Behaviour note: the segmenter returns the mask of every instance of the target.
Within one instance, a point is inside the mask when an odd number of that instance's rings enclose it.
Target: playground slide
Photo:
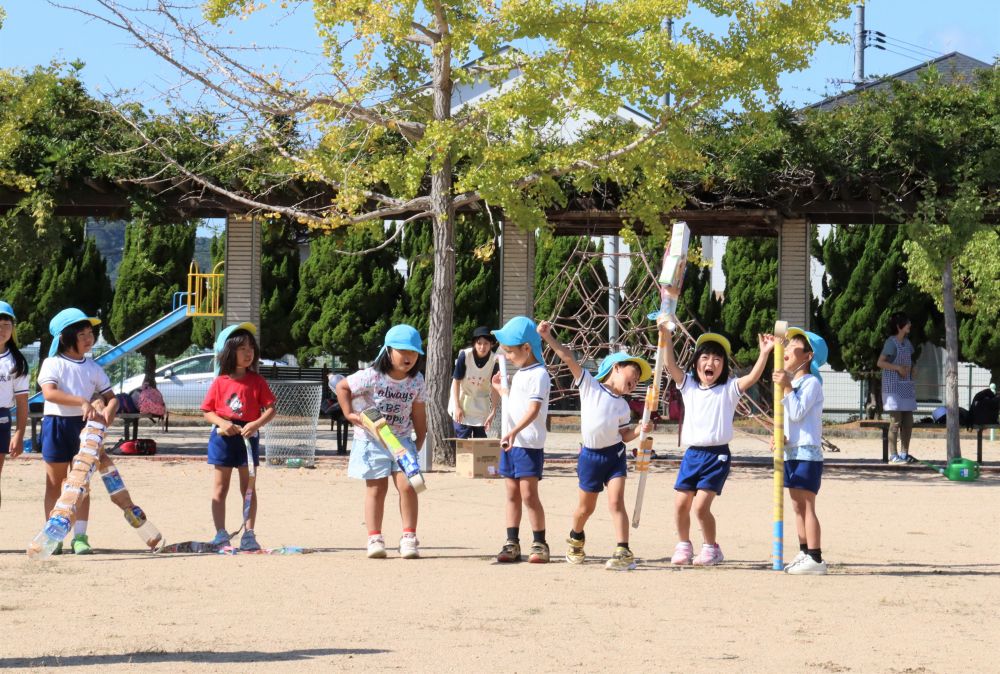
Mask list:
[[[188,319],[187,304],[182,304],[163,317],[134,334],[104,353],[94,359],[97,364],[106,367],[116,362],[129,353],[138,349]],[[44,401],[40,391],[28,399],[30,403]]]

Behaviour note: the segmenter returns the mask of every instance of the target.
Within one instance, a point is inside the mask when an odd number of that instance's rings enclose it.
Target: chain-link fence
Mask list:
[[[263,427],[263,440],[265,451],[265,458],[268,465],[286,465],[291,467],[302,466],[311,467],[315,465],[317,424],[324,385],[318,381],[285,381],[269,380],[268,383],[276,398],[276,416]]]

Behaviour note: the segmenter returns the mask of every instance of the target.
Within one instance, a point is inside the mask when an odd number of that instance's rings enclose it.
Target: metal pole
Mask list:
[[[854,44],[855,50],[854,73],[854,84],[858,85],[864,82],[865,77],[864,52],[866,39],[865,32],[864,3],[860,2],[855,9],[855,27]]]
[[[618,317],[620,302],[619,274],[620,270],[619,237],[611,236],[611,259],[609,279],[609,310],[608,333],[610,346],[613,350],[619,339],[619,330]]]

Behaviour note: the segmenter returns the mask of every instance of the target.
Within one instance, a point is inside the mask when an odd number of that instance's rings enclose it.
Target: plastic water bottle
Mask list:
[[[290,468],[301,468],[303,465],[303,460],[300,458],[289,458],[286,462],[286,466]]]
[[[149,548],[155,548],[158,543],[162,540],[162,536],[158,529],[150,522],[141,508],[134,504],[131,508],[126,508],[124,512],[126,519],[131,526],[136,529],[137,533]]]
[[[106,464],[101,469],[101,477],[110,496],[120,493],[126,489],[123,479],[117,469],[112,464]]]
[[[420,472],[419,465],[417,461],[409,451],[405,451],[399,456],[397,460],[407,477],[411,477]]]
[[[69,533],[71,526],[69,518],[59,513],[50,517],[43,528],[30,544],[28,550],[28,556],[32,559],[44,559],[52,554],[60,542],[64,540]]]

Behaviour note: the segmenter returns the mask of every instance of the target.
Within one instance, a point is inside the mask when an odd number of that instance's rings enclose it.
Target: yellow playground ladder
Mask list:
[[[222,307],[222,295],[224,276],[221,270],[224,265],[223,260],[216,264],[211,273],[200,273],[197,261],[192,261],[189,268],[187,294],[187,316],[220,317],[224,315]]]

